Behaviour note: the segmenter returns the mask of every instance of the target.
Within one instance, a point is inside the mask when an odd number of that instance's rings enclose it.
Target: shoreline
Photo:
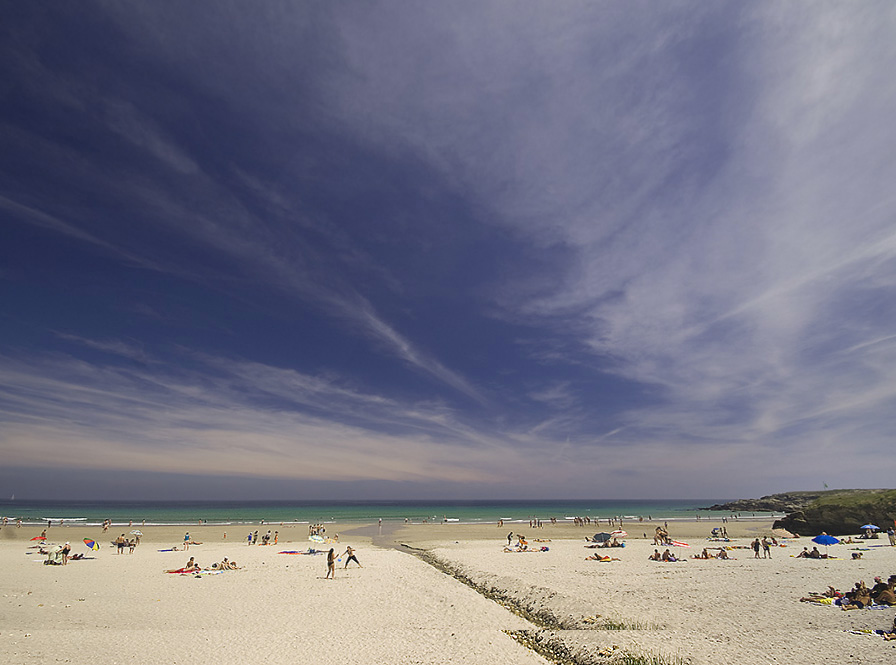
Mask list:
[[[78,541],[88,537],[104,546],[121,534],[131,539],[130,531],[142,531],[141,543],[181,545],[187,531],[196,541],[246,546],[248,532],[279,532],[279,543],[307,543],[310,525],[306,523],[259,523],[240,524],[178,524],[170,525],[114,524],[104,533],[100,524],[68,523],[61,525],[32,524],[19,527],[9,524],[0,529],[0,541],[25,542],[46,530],[48,542]],[[388,548],[405,541],[418,543],[436,543],[446,540],[503,540],[507,532],[539,534],[565,539],[583,539],[601,531],[610,531],[618,527],[605,524],[578,525],[566,521],[555,524],[544,522],[542,528],[531,527],[525,522],[510,522],[500,526],[496,524],[450,522],[446,523],[406,523],[394,521],[368,522],[323,522],[328,537],[351,535],[367,543],[377,542]],[[706,535],[712,528],[724,526],[732,537],[771,533],[771,520],[763,517],[744,517],[724,523],[720,520],[652,520],[630,524],[623,521],[623,527],[629,534],[629,540],[652,539],[656,527],[669,523],[670,531],[685,539]]]

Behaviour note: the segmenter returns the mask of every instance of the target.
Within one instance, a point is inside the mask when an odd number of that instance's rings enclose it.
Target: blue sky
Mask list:
[[[751,496],[796,489],[893,486],[896,397],[896,11],[891,3],[528,3],[92,2],[69,6],[5,3],[0,35],[0,494],[22,497],[135,498],[674,498]]]

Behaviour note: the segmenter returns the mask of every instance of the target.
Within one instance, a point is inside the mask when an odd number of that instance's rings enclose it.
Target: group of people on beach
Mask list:
[[[843,593],[832,586],[822,593],[812,593],[800,599],[801,602],[838,605],[844,610],[853,610],[866,608],[875,605],[881,605],[892,606],[896,605],[896,574],[889,576],[886,582],[879,575],[874,578],[875,584],[869,589],[863,580],[856,582],[851,590]]]
[[[751,548],[754,553],[754,558],[760,558],[760,549],[762,552],[762,558],[771,558],[771,547],[773,546],[777,547],[777,541],[773,538],[769,538],[764,536],[761,539],[756,537],[751,544]]]
[[[350,546],[347,546],[345,552],[337,557],[334,548],[330,548],[327,554],[327,573],[325,579],[335,579],[335,565],[338,559],[342,557],[346,557],[345,562],[344,569],[347,569],[349,563],[353,561],[357,564],[359,568],[363,567],[360,563],[355,554],[355,549]]]
[[[727,560],[732,559],[727,552],[727,548],[723,547],[718,547],[719,551],[716,555],[711,554],[708,550],[710,548],[703,548],[702,552],[698,555],[695,555],[691,558],[696,559],[701,559],[705,560],[712,559],[718,559]]]
[[[123,554],[126,547],[128,548],[128,553],[133,554],[136,547],[139,543],[139,539],[135,538],[128,539],[123,532],[122,534],[113,541],[113,544],[117,550],[116,554]]]
[[[240,569],[237,565],[236,561],[229,561],[228,557],[224,557],[221,562],[217,562],[204,569],[196,562],[194,557],[191,556],[187,563],[182,568],[166,570],[165,573],[180,574],[185,574],[213,571],[236,570]]]
[[[655,548],[653,555],[652,553],[648,558],[648,560],[655,561],[672,562],[676,562],[680,560],[667,548],[662,554]]]
[[[259,533],[256,529],[254,532],[250,531],[247,537],[247,545],[258,545],[260,541],[260,545],[274,545],[278,544],[279,538],[279,531],[273,531],[273,535],[270,529],[259,539]]]

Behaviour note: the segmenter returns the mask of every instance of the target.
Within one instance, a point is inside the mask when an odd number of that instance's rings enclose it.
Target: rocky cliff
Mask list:
[[[772,495],[756,499],[742,500],[714,506],[709,509],[737,512],[762,511],[785,512],[788,516],[773,523],[775,528],[782,528],[801,535],[815,535],[824,532],[834,535],[852,535],[860,533],[862,524],[873,523],[885,530],[896,521],[896,489],[851,489],[847,490],[830,490],[822,492],[792,492]]]

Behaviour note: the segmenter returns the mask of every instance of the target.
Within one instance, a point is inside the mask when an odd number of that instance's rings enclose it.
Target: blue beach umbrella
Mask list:
[[[872,524],[867,524],[860,527],[862,529],[867,529],[878,530],[881,528],[877,526]]]
[[[824,533],[812,538],[813,542],[824,545],[826,548],[826,553],[827,551],[827,546],[840,543],[839,539]],[[827,558],[827,553],[825,555]]]

